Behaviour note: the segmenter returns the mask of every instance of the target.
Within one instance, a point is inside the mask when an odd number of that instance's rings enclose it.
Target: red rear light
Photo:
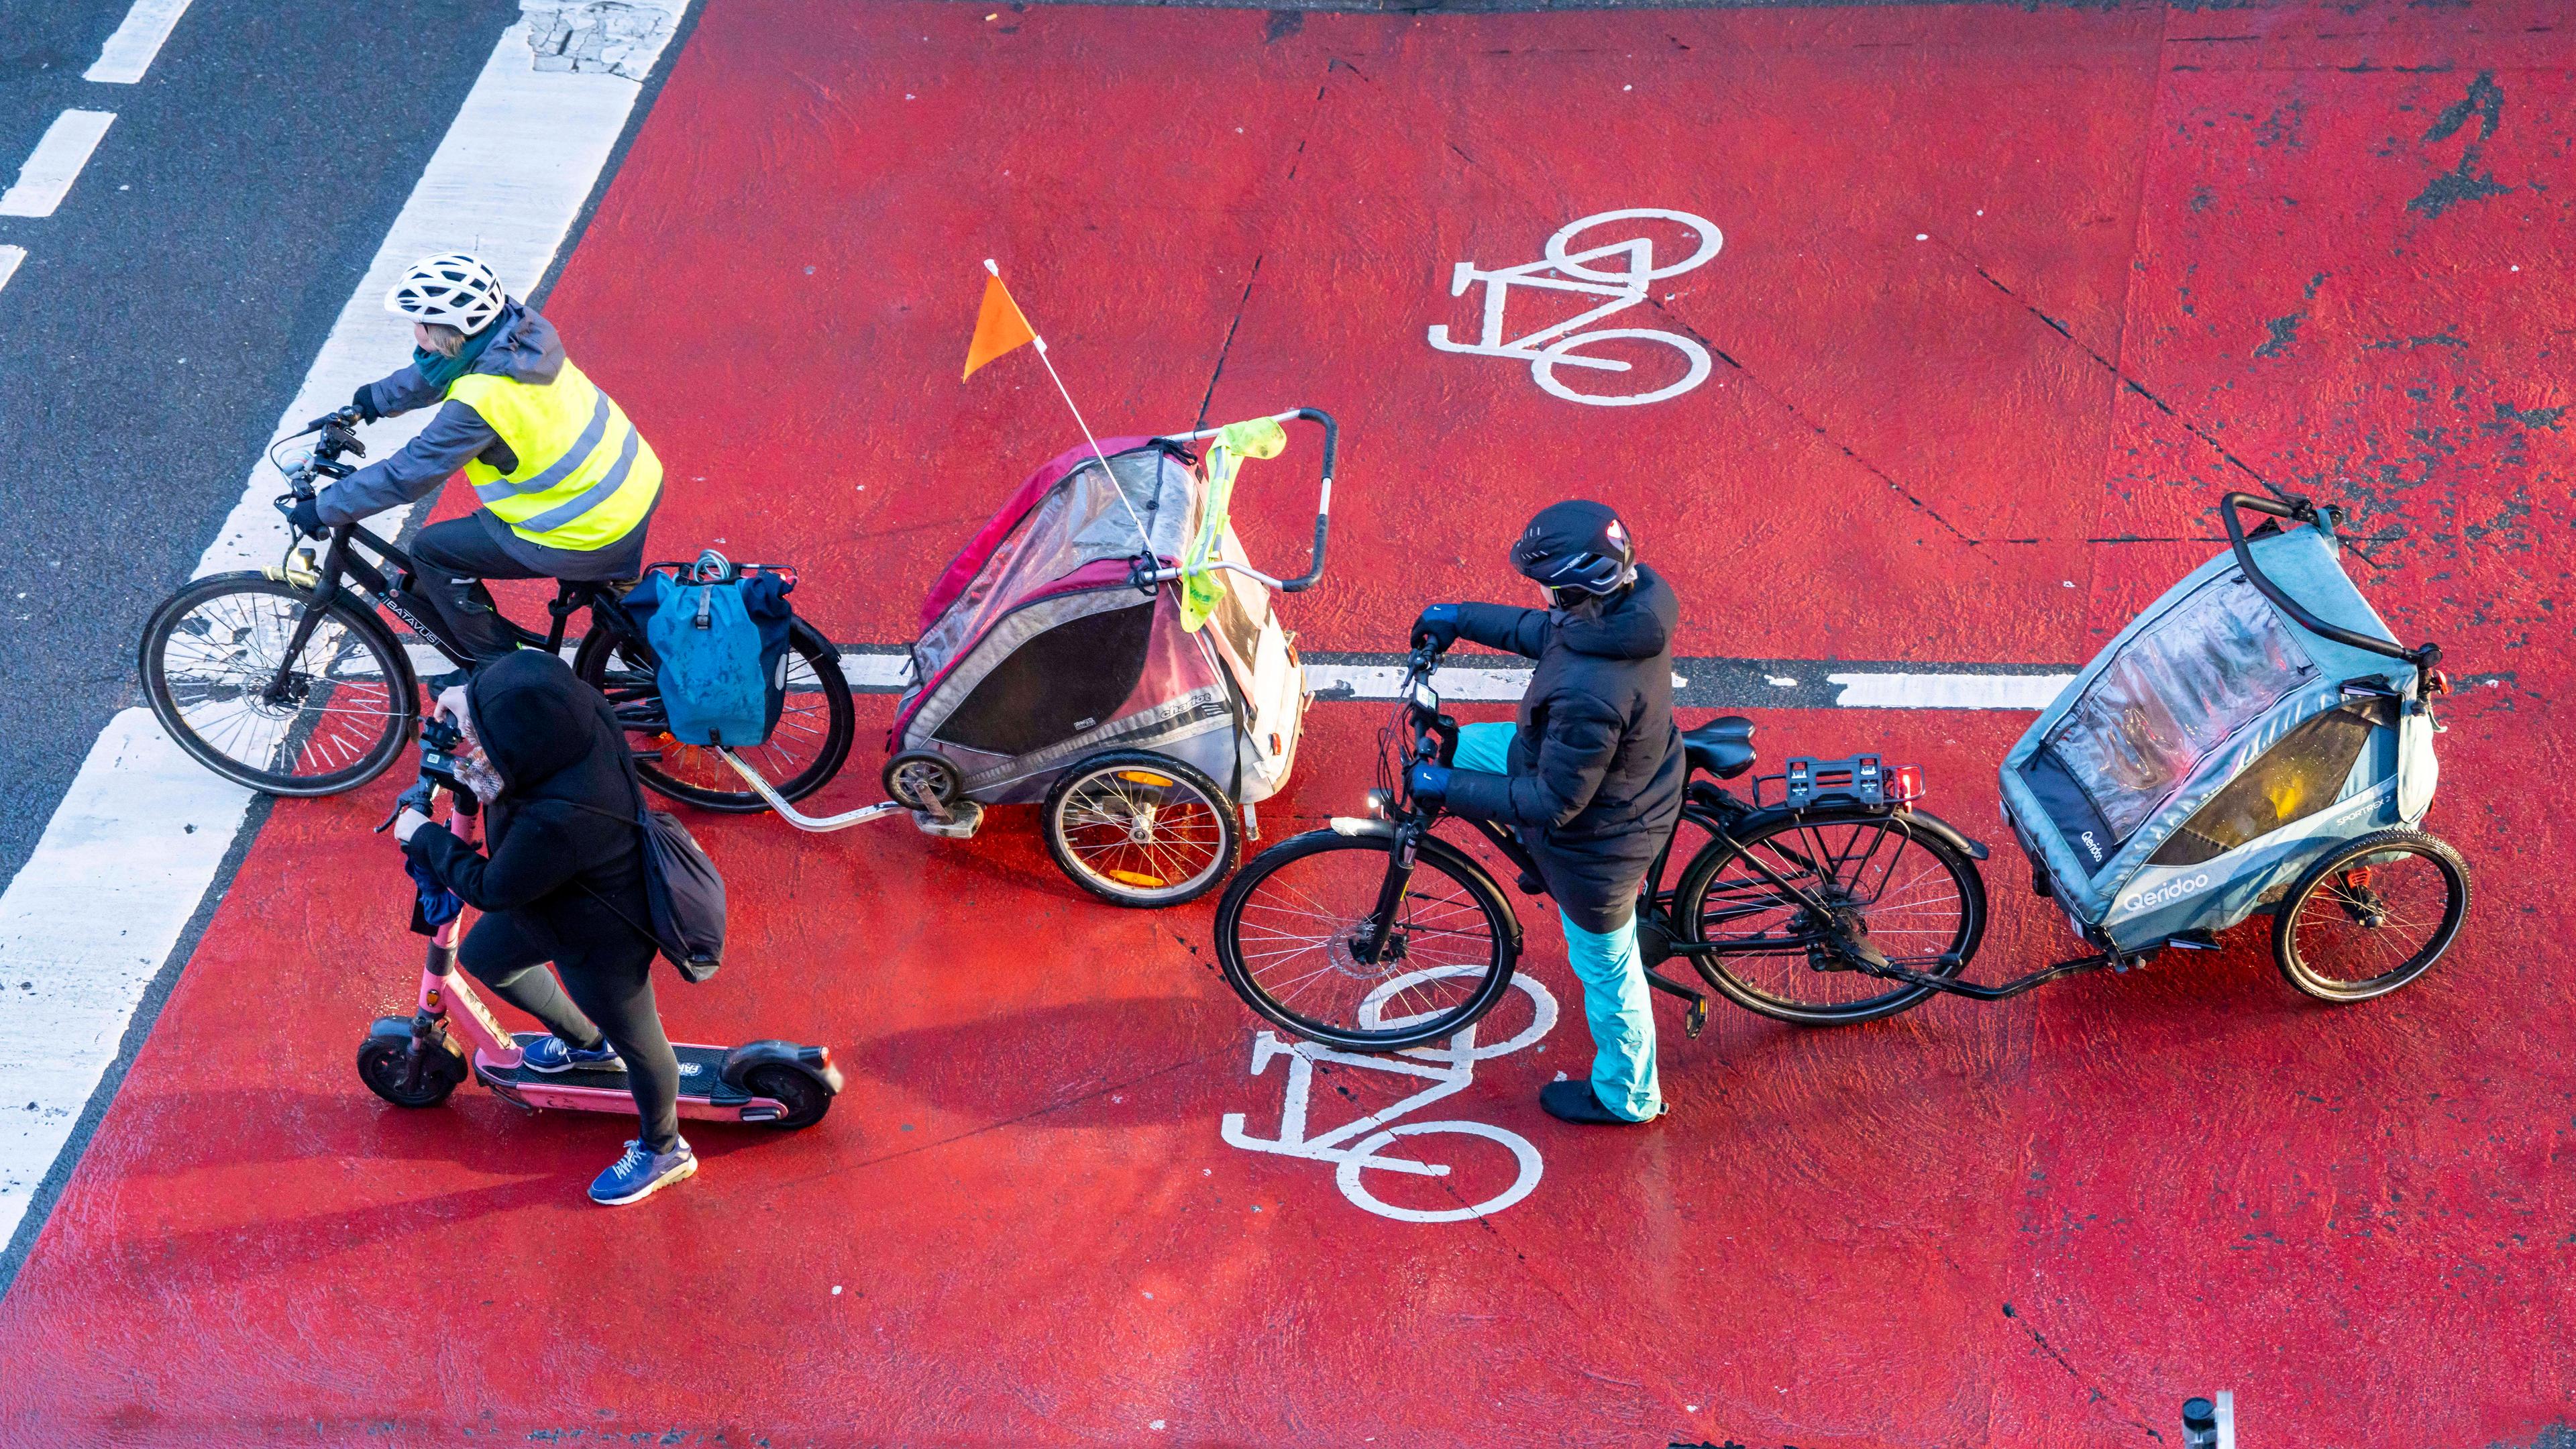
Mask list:
[[[2428,696],[2446,696],[2450,691],[2450,685],[2445,673],[2438,669],[2426,671],[2423,686],[2423,693]]]
[[[1890,802],[1899,805],[1910,804],[1924,796],[1926,789],[1924,770],[1920,765],[1901,765],[1891,772],[1887,795]]]

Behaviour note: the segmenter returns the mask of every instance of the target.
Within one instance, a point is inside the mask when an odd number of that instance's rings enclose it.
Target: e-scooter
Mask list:
[[[415,1014],[377,1018],[357,1054],[358,1073],[374,1094],[400,1107],[439,1106],[470,1073],[499,1097],[523,1107],[633,1114],[635,1106],[624,1071],[537,1072],[523,1064],[523,1046],[541,1033],[513,1034],[503,1029],[455,966],[462,912],[438,926],[429,946]],[[759,1123],[793,1129],[820,1122],[845,1083],[827,1048],[771,1039],[725,1047],[674,1043],[680,1073],[679,1116],[694,1119]],[[458,781],[452,750],[462,737],[453,725],[435,718],[423,724],[421,778],[396,804],[433,816],[440,793],[452,801],[449,829],[471,842],[480,808]]]

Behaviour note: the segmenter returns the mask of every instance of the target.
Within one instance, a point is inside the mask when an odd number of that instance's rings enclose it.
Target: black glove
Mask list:
[[[363,422],[372,423],[380,420],[382,415],[372,401],[370,396],[372,384],[358,386],[353,396],[351,406]]]
[[[1444,651],[1454,645],[1459,637],[1459,604],[1441,604],[1425,607],[1413,626],[1411,640],[1416,647],[1428,646]]]
[[[300,536],[319,537],[328,531],[328,527],[320,517],[317,498],[299,498],[287,515],[290,525]]]
[[[1452,771],[1449,767],[1429,762],[1420,762],[1413,766],[1408,778],[1411,795],[1418,804],[1437,807],[1446,802]]]

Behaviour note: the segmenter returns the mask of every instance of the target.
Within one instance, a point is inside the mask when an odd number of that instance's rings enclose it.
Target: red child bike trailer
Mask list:
[[[1188,902],[1214,888],[1233,867],[1253,806],[1285,786],[1310,695],[1294,645],[1272,610],[1270,594],[1311,588],[1324,566],[1337,427],[1328,414],[1307,407],[1195,433],[1110,439],[1069,449],[1033,473],[944,570],[921,607],[922,634],[909,650],[911,679],[888,735],[887,804],[818,820],[771,801],[782,817],[807,830],[839,829],[903,809],[935,835],[972,836],[987,805],[1037,803],[1051,854],[1070,879],[1103,899],[1148,908]],[[1243,461],[1278,457],[1287,443],[1285,424],[1304,421],[1323,429],[1322,480],[1310,568],[1286,581],[1256,570],[1229,521],[1231,495]]]

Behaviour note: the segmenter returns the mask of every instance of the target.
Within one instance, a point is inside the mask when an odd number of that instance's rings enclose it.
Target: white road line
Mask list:
[[[235,838],[251,794],[213,775],[172,745],[145,708],[118,713],[97,741],[30,857],[0,899],[0,1117],[0,1243],[5,1243],[121,1043],[129,1020]]]
[[[1833,673],[1826,676],[1828,682],[1843,687],[1835,703],[1843,708],[1919,708],[2020,710],[2037,711],[2045,709],[2074,677],[2070,674],[2030,675],[1958,673]]]
[[[54,213],[116,117],[113,112],[72,109],[62,112],[43,135],[21,169],[17,182],[0,195],[0,216],[45,217]]]
[[[26,250],[22,247],[11,245],[0,245],[0,288],[5,288],[15,272],[27,256]]]
[[[192,0],[136,0],[120,25],[106,42],[97,61],[84,74],[83,79],[96,83],[130,84],[140,81]]]
[[[184,757],[143,710],[129,710],[111,722],[27,863],[0,901],[0,1246],[9,1243],[118,1050],[134,1009],[200,903],[241,827],[249,797]],[[403,325],[382,310],[381,298],[400,268],[420,256],[471,245],[521,292],[537,280],[565,239],[631,112],[641,85],[618,74],[538,68],[525,18],[507,29],[280,422],[279,434],[344,402],[357,384],[389,372],[411,349]],[[198,567],[199,574],[276,561],[284,549],[285,527],[268,500],[284,486],[264,462],[252,470],[239,504]],[[633,74],[647,74],[674,27],[661,27],[626,60]],[[379,458],[417,430],[377,426],[368,440]],[[667,0],[675,24],[688,0]]]

